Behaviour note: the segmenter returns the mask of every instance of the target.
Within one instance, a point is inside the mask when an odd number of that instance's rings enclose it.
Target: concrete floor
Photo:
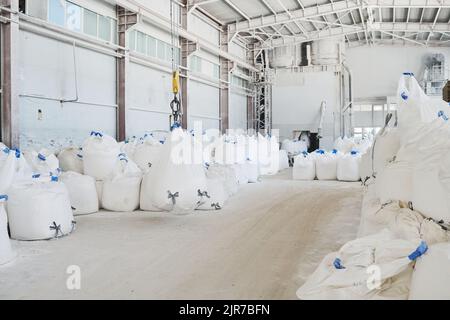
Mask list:
[[[356,237],[361,212],[362,190],[359,183],[323,182],[300,182],[290,180],[291,171],[287,170],[277,176],[264,178],[262,183],[244,186],[220,212],[198,212],[193,215],[183,216],[139,212],[133,213],[113,213],[105,212],[77,219],[78,225],[75,233],[66,238],[45,242],[13,242],[19,256],[13,263],[0,267],[0,299],[296,299],[295,292],[317,266],[326,254],[336,250],[344,243]],[[81,290],[69,291],[66,286],[67,268],[72,265],[79,266],[81,271]]]

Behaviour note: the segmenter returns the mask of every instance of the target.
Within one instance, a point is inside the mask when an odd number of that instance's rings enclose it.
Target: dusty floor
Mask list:
[[[196,213],[186,216],[178,216],[140,212],[119,214],[106,212],[79,218],[76,232],[67,238],[46,242],[13,242],[19,256],[14,262],[0,268],[0,299],[225,299],[296,299],[295,292],[326,254],[337,249],[346,242],[355,238],[360,218],[362,191],[360,184],[333,182],[300,182],[289,179],[292,172],[288,170],[278,176],[266,178],[260,183],[243,187],[221,212]],[[81,290],[68,291],[66,283],[68,277],[67,268],[72,265],[79,266],[81,271]]]

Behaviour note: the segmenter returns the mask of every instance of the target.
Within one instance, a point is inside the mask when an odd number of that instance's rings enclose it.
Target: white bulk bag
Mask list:
[[[207,186],[208,192],[199,194],[200,198],[198,202],[197,210],[208,210],[206,211],[215,210],[221,210],[225,204],[228,199],[228,195],[225,189],[224,183],[222,179],[217,177],[209,178],[207,173]]]
[[[90,137],[83,143],[83,160],[84,174],[88,175],[98,180],[103,180],[111,174],[117,161],[117,157],[120,153],[120,149],[119,145],[115,139],[109,136],[96,132],[92,132]]]
[[[72,147],[68,147],[70,148],[63,149],[58,155],[59,164],[62,171],[66,172],[70,171],[82,174],[84,173],[83,164],[83,160],[82,151],[80,148]]]
[[[400,148],[400,138],[399,134],[398,129],[394,128],[387,128],[382,135],[378,135],[375,139],[373,146],[371,150],[371,157],[374,161],[371,161],[371,167],[373,167],[372,173],[376,175],[382,171],[391,160],[395,157],[398,152]]]
[[[131,212],[139,208],[140,200],[140,195],[142,176],[142,172],[135,163],[125,157],[125,155],[122,155],[119,161],[116,165],[111,176],[106,179],[103,184],[102,203],[103,208],[107,210],[119,212]]]
[[[336,152],[330,153],[322,150],[318,150],[315,155],[316,177],[317,175],[318,180],[337,180],[337,170],[338,156]]]
[[[410,300],[450,300],[450,243],[439,243],[431,246],[426,254],[422,258],[417,261],[412,278],[409,297]]]
[[[294,180],[303,180],[310,181],[315,180],[316,174],[315,161],[314,157],[306,152],[294,158],[293,177]]]
[[[372,177],[372,163],[371,154],[372,153],[368,152],[364,154],[362,154],[360,164],[360,176],[361,180],[365,185]]]
[[[70,172],[65,172],[60,176],[60,180],[66,187],[69,193],[71,205],[75,216],[79,215],[83,215],[95,213],[99,211],[99,204],[96,186],[96,182],[94,178],[74,172],[68,171]]]
[[[307,146],[305,141],[295,140],[291,140],[287,139],[282,142],[281,150],[285,150],[288,154],[295,155],[297,155],[303,152],[307,151]]]
[[[8,195],[9,199],[7,206],[8,217],[11,234],[11,238],[18,240],[45,240],[60,237],[70,234],[74,228],[74,219],[69,196],[67,189],[63,183],[57,182],[41,182],[31,181],[26,183],[19,183],[15,184],[11,187]]]
[[[155,139],[151,136],[147,136],[144,140],[144,142],[136,146],[133,155],[129,157],[133,160],[144,173],[148,172],[151,167],[157,163],[162,151],[163,144]]]
[[[234,167],[230,166],[218,165],[217,164],[209,166],[207,173],[208,178],[213,179],[218,179],[222,180],[226,193],[229,197],[237,193],[239,185],[238,182],[238,178]]]
[[[402,201],[407,203],[412,201],[413,183],[413,166],[407,162],[393,161],[387,165],[385,169],[377,176],[376,183],[376,188],[377,194],[380,199],[381,203],[386,203],[390,201]]]
[[[7,228],[8,221],[7,220],[7,215],[4,207],[6,202],[8,198],[6,195],[0,195],[0,266],[9,262],[13,259],[15,255],[11,246]]]
[[[284,150],[280,150],[279,153],[279,171],[281,171],[289,168],[290,167],[289,162],[289,160],[287,152]]]
[[[340,137],[335,141],[334,145],[334,149],[344,154],[351,152],[355,147],[356,146],[355,142],[351,139],[346,137],[342,138]]]
[[[43,176],[52,176],[59,175],[60,171],[59,162],[56,156],[52,153],[45,149],[43,149],[38,152],[33,150],[26,152],[24,152],[24,156],[30,166],[35,174],[39,174]]]
[[[122,153],[126,154],[128,158],[133,159],[135,151],[138,145],[140,145],[140,141],[134,135],[131,139],[124,141],[120,148]]]
[[[250,160],[248,160],[245,165],[246,166],[246,170],[249,184],[250,183],[257,183],[259,180],[259,169],[257,163]]]
[[[0,169],[1,169],[8,156],[11,150],[2,143],[0,143]]]
[[[432,122],[438,117],[438,110],[436,106],[439,105],[426,95],[413,75],[405,73],[400,79],[397,93],[398,101],[398,127],[400,131],[402,141],[407,142],[409,138],[414,137],[419,132],[420,124]]]
[[[98,197],[99,209],[102,209],[103,207],[102,203],[103,187],[103,181],[101,181],[97,180],[95,186],[96,184],[96,189]]]
[[[340,157],[339,156],[337,167],[337,179],[340,181],[344,181],[355,182],[360,180],[360,172],[361,154],[357,152],[353,151]]]
[[[279,145],[276,137],[273,136],[268,139],[260,135],[258,141],[258,156],[260,168],[260,174],[264,176],[265,175],[273,175],[278,173],[279,169],[279,162],[280,158],[279,149]]]
[[[438,221],[443,220],[446,222],[450,222],[450,181],[441,178],[439,172],[439,168],[433,167],[426,169],[418,169],[414,170],[412,182],[412,195],[411,199],[414,209],[418,211],[427,217],[432,218]],[[446,182],[448,186],[444,186]]]
[[[7,193],[8,189],[14,182],[18,182],[31,179],[34,175],[33,171],[19,150],[9,150],[8,155],[1,168],[0,169],[0,193],[3,194]]]
[[[249,180],[247,172],[247,168],[246,164],[236,164],[232,166],[234,169],[235,170],[239,186],[240,185],[245,185],[249,183]]]
[[[407,299],[408,291],[404,286],[404,282],[398,289],[395,296],[388,297],[384,296],[386,290],[391,289],[400,277],[405,276],[409,277],[412,272],[413,263],[426,252],[428,248],[425,242],[395,239],[387,230],[375,235],[351,241],[342,247],[339,252],[330,254],[325,258],[315,272],[297,292],[299,298],[305,300],[319,300],[384,299]],[[375,284],[375,277],[370,277],[377,273],[379,282]]]
[[[191,136],[180,129],[174,129],[164,146],[159,161],[155,164],[154,171],[153,180],[150,185],[146,183],[145,190],[145,194],[141,193],[141,197],[149,197],[151,205],[163,211],[172,211],[175,213],[186,213],[195,209],[200,198],[198,193],[208,192],[207,188],[206,177],[202,165],[193,164],[192,159],[186,158],[188,155],[182,147],[191,146]]]

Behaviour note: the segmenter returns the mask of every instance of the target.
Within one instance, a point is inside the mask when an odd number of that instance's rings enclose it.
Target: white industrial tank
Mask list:
[[[335,39],[326,39],[313,42],[311,46],[311,60],[313,65],[332,65],[339,64],[340,58],[340,50],[342,39],[337,38]]]

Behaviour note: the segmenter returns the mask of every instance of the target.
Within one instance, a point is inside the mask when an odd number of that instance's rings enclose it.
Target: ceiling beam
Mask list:
[[[310,37],[308,39],[297,37],[290,37],[273,39],[266,42],[262,49],[279,47],[282,46],[295,44],[299,44],[304,42],[313,41],[324,39],[344,37],[353,34],[360,32],[360,33],[365,31],[364,25],[360,23],[356,25],[343,25],[338,27],[320,30],[314,32],[310,32]],[[395,34],[400,32],[413,33],[427,33],[433,30],[433,23],[399,23],[385,22],[383,23],[375,23],[372,31],[376,31],[384,33],[396,38],[405,40],[403,39],[406,38]],[[441,33],[450,32],[450,25],[446,23],[436,23],[434,26],[434,32]],[[416,40],[410,40],[416,43],[420,43]]]

